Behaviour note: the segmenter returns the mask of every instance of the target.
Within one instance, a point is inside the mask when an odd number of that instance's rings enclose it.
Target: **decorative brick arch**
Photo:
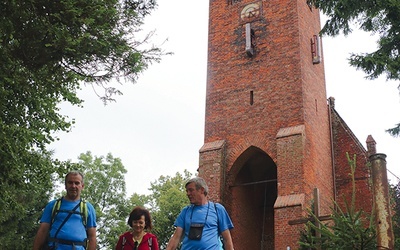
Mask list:
[[[261,136],[250,136],[252,137],[247,137],[240,141],[234,144],[236,145],[230,149],[228,154],[227,155],[227,167],[232,166],[232,168],[234,164],[237,164],[237,160],[239,160],[239,158],[243,158],[243,156],[249,153],[245,153],[253,148],[256,148],[264,152],[268,152],[268,149],[272,147],[271,146],[270,144],[271,140],[268,140],[268,139]],[[267,153],[273,160],[275,158],[275,154]]]
[[[272,162],[274,162],[270,155],[265,152],[261,147],[252,145],[249,142],[249,146],[243,150],[243,147],[238,147],[240,146],[235,147],[232,151],[227,157],[227,162],[233,162],[233,164],[232,165],[228,164],[228,166],[231,166],[227,174],[227,185],[233,185],[235,184],[235,180],[238,174],[245,163],[246,162],[256,153],[264,154],[268,156]]]

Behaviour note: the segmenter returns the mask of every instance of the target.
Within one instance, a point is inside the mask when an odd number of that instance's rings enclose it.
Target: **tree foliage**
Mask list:
[[[38,223],[42,210],[53,193],[53,183],[54,177],[49,166],[52,164],[51,155],[42,155],[38,153],[31,153],[31,164],[39,167],[35,168],[31,168],[29,163],[20,166],[16,166],[18,172],[14,172],[12,176],[8,179],[1,179],[1,188],[0,205],[1,209],[0,216],[0,249],[30,249],[37,229]],[[23,181],[18,180],[21,178],[20,174],[24,177]],[[20,187],[16,191],[14,187]]]
[[[340,207],[337,202],[333,201],[331,221],[327,223],[321,222],[317,216],[312,211],[308,212],[313,220],[307,222],[304,233],[303,233],[299,243],[300,245],[300,249],[321,249],[344,250],[351,250],[355,249],[364,250],[372,250],[377,249],[375,225],[372,215],[367,214],[361,210],[357,210],[355,206],[355,196],[356,192],[355,187],[355,178],[356,158],[352,159],[347,155],[348,161],[351,169],[352,187],[353,185],[352,196],[350,202],[344,198],[345,205],[344,209]],[[318,221],[319,227],[317,227],[313,221]],[[316,232],[317,232],[321,235],[317,236]]]
[[[388,80],[400,80],[400,1],[396,0],[376,0],[372,1],[366,0],[307,0],[329,17],[324,25],[321,33],[331,36],[335,36],[342,32],[346,35],[352,32],[353,25],[362,30],[379,36],[376,51],[369,53],[351,54],[349,61],[352,66],[364,71],[369,79],[374,79],[384,74]],[[387,130],[391,135],[396,136],[400,135],[400,123],[393,128]]]
[[[114,158],[111,153],[104,157],[93,156],[90,151],[79,156],[79,162],[81,169],[85,176],[84,183],[85,186],[82,192],[82,197],[92,203],[96,209],[97,221],[97,239],[99,249],[113,249],[116,244],[116,237],[125,227],[124,215],[129,211],[125,198],[126,194],[126,186],[124,176],[127,172],[120,159],[118,158]]]
[[[355,24],[362,30],[379,35],[378,46],[377,50],[371,53],[359,54],[352,54],[350,61],[351,65],[363,70],[368,74],[368,78],[374,79],[383,74],[386,74],[387,79],[400,80],[400,57],[399,53],[400,35],[400,1],[390,0],[381,0],[369,1],[349,0],[345,1],[339,0],[309,0],[329,18],[326,22],[321,32],[327,35],[334,36],[342,32],[346,35],[352,32],[352,25]]]
[[[62,0],[58,1],[36,0],[9,0],[0,2],[1,15],[0,20],[0,168],[0,181],[2,188],[0,195],[0,208],[12,208],[1,212],[0,223],[13,221],[26,211],[38,206],[21,199],[37,198],[36,202],[42,205],[50,198],[51,189],[52,175],[65,170],[65,164],[51,159],[51,153],[47,151],[46,146],[57,138],[53,137],[57,131],[70,131],[74,120],[61,114],[57,105],[61,102],[68,102],[73,105],[81,105],[83,101],[76,96],[77,90],[87,84],[104,87],[105,93],[100,95],[104,102],[113,100],[113,95],[120,93],[117,89],[108,84],[111,80],[125,80],[134,82],[150,63],[159,61],[164,52],[159,48],[149,44],[151,34],[139,40],[137,34],[144,20],[156,6],[156,0]],[[2,231],[9,230],[5,226]],[[34,192],[32,195],[25,195]]]
[[[76,92],[83,83],[105,86],[110,80],[122,78],[135,81],[140,73],[144,71],[152,61],[158,61],[163,53],[158,47],[142,48],[147,41],[135,41],[135,35],[146,16],[155,8],[156,4],[154,0],[123,1],[113,0],[92,1],[80,0],[48,1],[40,0],[1,1],[0,6],[3,13],[0,22],[0,104],[2,109],[0,120],[0,133],[3,146],[1,152],[2,159],[15,165],[26,160],[23,156],[38,148],[44,150],[46,145],[54,140],[52,131],[69,131],[72,121],[60,114],[57,106],[62,100],[78,106],[82,101],[76,96]],[[119,93],[115,88],[107,87],[102,99],[106,101],[112,99],[112,94]]]

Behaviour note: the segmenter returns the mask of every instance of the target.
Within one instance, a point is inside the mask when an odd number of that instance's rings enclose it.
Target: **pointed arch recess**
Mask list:
[[[241,241],[247,241],[243,244],[249,247],[248,249],[274,249],[274,204],[277,197],[277,168],[275,163],[269,155],[259,148],[254,146],[250,146],[235,160],[227,176],[227,183],[230,183],[226,200],[234,219],[235,231],[241,232]]]

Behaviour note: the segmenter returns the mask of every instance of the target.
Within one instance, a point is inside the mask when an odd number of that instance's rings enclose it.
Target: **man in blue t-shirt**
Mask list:
[[[219,235],[222,235],[225,250],[233,250],[233,244],[230,231],[233,227],[233,224],[226,210],[221,204],[210,202],[207,197],[208,191],[208,187],[203,178],[197,177],[188,181],[185,186],[186,188],[186,193],[190,201],[191,205],[184,208],[178,216],[174,224],[176,228],[174,233],[167,246],[167,250],[176,250],[182,239],[182,250],[218,250],[222,249],[221,243]]]
[[[83,221],[86,214],[83,218],[81,208],[81,200],[80,195],[84,186],[83,175],[79,172],[74,171],[68,173],[65,178],[65,187],[67,194],[61,199],[61,203],[57,213],[55,215],[54,219],[52,219],[52,214],[53,208],[57,200],[50,201],[45,208],[40,221],[41,223],[34,241],[33,250],[40,250],[46,243],[49,247],[49,249],[66,250],[76,249],[77,250],[82,250],[86,248],[89,250],[96,250],[96,216],[94,207],[89,202],[85,202],[87,207],[87,213],[86,228]]]

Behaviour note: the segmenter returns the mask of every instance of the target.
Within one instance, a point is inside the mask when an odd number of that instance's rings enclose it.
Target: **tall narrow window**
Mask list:
[[[250,23],[246,23],[245,27],[246,39],[246,45],[245,50],[248,56],[250,57],[254,56],[255,38],[255,34],[253,29],[251,29]]]
[[[250,105],[253,105],[254,101],[254,98],[253,91],[250,91]]]
[[[311,44],[312,60],[313,64],[317,64],[321,62],[321,40],[320,36],[316,35],[315,34],[311,40]]]

